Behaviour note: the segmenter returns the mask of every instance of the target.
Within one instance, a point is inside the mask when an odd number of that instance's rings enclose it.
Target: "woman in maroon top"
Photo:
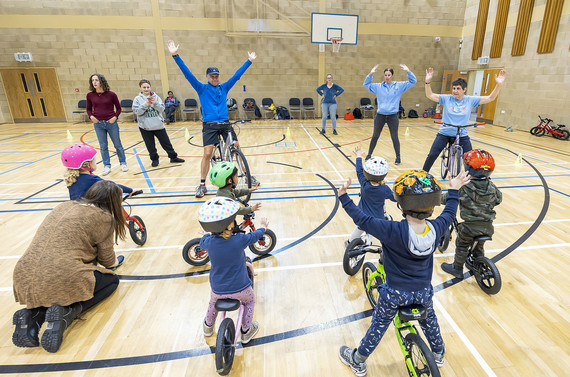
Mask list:
[[[97,136],[104,165],[101,175],[106,175],[110,173],[111,169],[111,165],[108,147],[107,133],[109,135],[114,146],[123,172],[128,171],[124,150],[120,138],[117,120],[121,110],[120,103],[116,94],[110,90],[108,83],[104,76],[100,74],[94,74],[90,76],[89,83],[90,92],[87,94],[86,103],[86,111],[91,120],[94,124],[94,128]]]

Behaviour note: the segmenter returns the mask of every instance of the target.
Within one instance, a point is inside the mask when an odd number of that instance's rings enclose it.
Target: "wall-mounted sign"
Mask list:
[[[31,53],[27,52],[18,52],[14,54],[16,61],[21,62],[30,62],[33,60],[32,55]]]

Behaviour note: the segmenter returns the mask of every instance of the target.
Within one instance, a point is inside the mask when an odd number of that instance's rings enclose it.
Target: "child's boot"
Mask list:
[[[41,344],[44,349],[50,353],[54,353],[58,351],[61,345],[64,332],[76,317],[77,319],[82,310],[82,306],[81,303],[76,303],[69,306],[52,305],[51,307],[47,309],[45,320],[48,322],[46,329],[42,335]]]
[[[34,309],[21,309],[15,312],[13,316],[13,323],[16,327],[12,337],[13,344],[18,347],[35,347],[39,346],[39,331],[45,319],[46,312],[46,308],[36,308]]]
[[[452,275],[457,278],[462,279],[463,279],[463,268],[459,267],[452,263],[442,263],[441,268],[446,272]]]

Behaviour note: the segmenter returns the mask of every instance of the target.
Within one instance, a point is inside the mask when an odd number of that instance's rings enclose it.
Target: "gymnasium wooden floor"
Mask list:
[[[148,228],[148,242],[139,248],[129,238],[115,247],[127,259],[118,272],[122,278],[119,288],[109,299],[87,312],[67,330],[60,352],[50,355],[41,348],[25,349],[12,346],[12,314],[21,307],[13,301],[11,272],[49,210],[68,198],[59,153],[68,143],[68,129],[74,143],[82,141],[99,147],[90,123],[0,125],[0,221],[3,246],[0,251],[0,373],[23,375],[100,376],[217,376],[212,349],[216,337],[204,338],[201,327],[209,296],[208,265],[198,268],[185,264],[180,249],[190,239],[201,235],[196,216],[202,201],[193,197],[198,178],[201,148],[186,143],[185,130],[200,144],[200,125],[196,122],[174,123],[168,127],[173,144],[186,163],[173,166],[164,156],[158,168],[152,168],[135,122],[121,123],[121,137],[128,154],[129,173],[120,172],[117,158],[112,156],[113,172],[106,178],[146,192],[130,201],[133,213],[142,217]],[[252,170],[263,185],[251,198],[263,204],[257,216],[267,216],[279,240],[272,256],[254,263],[257,273],[255,319],[260,322],[260,332],[246,348],[238,350],[230,376],[354,376],[337,358],[340,345],[356,346],[370,324],[370,308],[363,291],[361,274],[349,278],[342,270],[343,242],[355,226],[336,201],[334,189],[348,176],[355,178],[353,148],[359,143],[366,151],[372,131],[371,120],[339,122],[339,136],[332,136],[329,122],[326,136],[318,134],[319,121],[257,121],[241,129],[239,137]],[[503,279],[503,289],[493,297],[482,292],[472,277],[454,285],[439,264],[452,260],[454,245],[444,254],[437,252],[433,280],[435,305],[447,350],[442,376],[567,376],[570,369],[569,272],[570,143],[547,136],[538,139],[527,132],[505,132],[502,127],[486,126],[470,131],[474,146],[490,150],[498,164],[492,179],[503,192],[503,202],[497,209],[496,234],[486,246],[488,256],[495,257]],[[403,163],[396,167],[388,130],[384,130],[375,152],[390,161],[389,185],[404,170],[421,167],[438,127],[429,119],[403,120],[399,123]],[[368,361],[368,376],[404,376],[408,375],[392,327]],[[399,211],[393,203],[387,203],[387,211],[399,220]],[[358,185],[352,185],[351,195],[357,201]],[[431,171],[439,178],[439,161]],[[211,185],[205,200],[214,194]]]

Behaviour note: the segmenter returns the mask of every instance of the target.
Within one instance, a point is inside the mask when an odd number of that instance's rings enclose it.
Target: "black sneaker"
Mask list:
[[[13,323],[16,327],[12,337],[13,344],[18,347],[35,347],[39,346],[39,331],[45,319],[46,309],[20,309],[13,314]]]
[[[401,162],[401,161],[400,157],[397,157],[395,161],[395,165],[399,165]]]
[[[452,263],[442,263],[441,268],[446,272],[452,275],[457,278],[462,279],[463,279],[463,268],[459,268],[457,267]]]
[[[173,163],[181,163],[185,162],[185,160],[178,157],[170,159],[170,162]]]
[[[159,164],[159,160],[152,160],[151,166],[153,167],[157,167]]]
[[[338,134],[336,130],[333,130],[333,135],[338,135]]]
[[[325,130],[321,130],[320,133],[320,134],[324,135],[326,133]]]
[[[202,198],[207,193],[207,189],[205,185],[204,184],[200,184],[197,188],[196,190],[195,197],[198,198]]]

